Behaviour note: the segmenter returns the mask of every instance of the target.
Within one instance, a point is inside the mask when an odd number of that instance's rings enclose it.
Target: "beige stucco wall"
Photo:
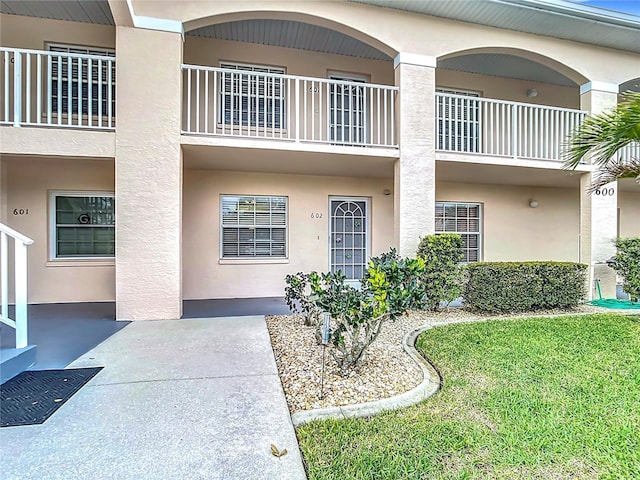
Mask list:
[[[187,30],[214,23],[220,23],[247,18],[281,18],[308,22],[336,29],[370,43],[391,55],[400,52],[415,53],[437,57],[473,49],[503,48],[534,52],[549,59],[548,64],[558,62],[566,66],[566,73],[572,72],[574,78],[619,83],[636,76],[640,66],[640,59],[633,53],[615,50],[551,38],[440,18],[414,14],[398,10],[361,5],[349,2],[290,2],[261,0],[234,2],[203,2],[196,0],[187,0],[180,2],[157,2],[134,0],[133,5],[136,14],[177,20],[183,22]]]
[[[619,191],[618,196],[619,220],[619,236],[623,238],[632,237],[640,237],[640,192],[624,191]]]
[[[436,201],[473,202],[482,203],[483,261],[520,261],[537,260],[578,261],[580,216],[579,209],[579,191],[575,189],[454,183],[438,182],[436,186]],[[535,199],[538,203],[538,208],[530,208],[529,203],[530,199]]]
[[[284,278],[286,274],[302,271],[328,271],[329,196],[354,196],[370,198],[371,251],[374,256],[387,250],[393,244],[393,196],[384,194],[385,189],[392,189],[392,179],[378,179],[247,173],[205,170],[185,170],[183,197],[183,291],[185,299],[210,298],[234,298],[284,295]],[[225,261],[219,261],[220,244],[219,199],[221,194],[274,195],[288,196],[289,220],[288,240],[289,258],[285,261]],[[315,218],[316,213],[322,214],[322,218]]]
[[[6,221],[9,226],[33,239],[34,243],[28,249],[29,272],[29,303],[101,301],[113,301],[115,297],[114,261],[50,261],[49,225],[49,190],[87,191],[114,191],[114,165],[112,160],[66,160],[50,158],[3,158],[3,190],[6,185]],[[12,215],[14,209],[29,210],[27,215]]]

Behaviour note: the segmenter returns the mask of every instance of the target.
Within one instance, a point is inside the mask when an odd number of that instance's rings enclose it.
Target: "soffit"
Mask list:
[[[547,36],[606,47],[640,53],[640,17],[587,6],[560,0],[482,0],[448,1],[384,0],[345,0],[350,2],[390,8],[415,13],[440,17],[505,29]]]
[[[469,55],[462,55],[438,61],[438,67],[452,70],[456,70],[486,75],[490,75],[559,85],[573,87],[577,84],[558,72],[542,64],[523,58],[506,54],[471,54]]]
[[[34,0],[1,0],[0,5],[0,12],[4,14],[9,14],[41,18],[105,25],[114,25],[113,17],[107,0],[48,0],[44,1]]]

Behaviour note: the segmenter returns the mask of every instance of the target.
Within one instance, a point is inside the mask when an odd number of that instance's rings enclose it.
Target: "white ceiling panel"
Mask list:
[[[9,14],[76,22],[106,25],[115,25],[109,5],[107,0],[18,0],[0,0],[0,12],[4,14]]]
[[[292,48],[325,53],[346,55],[355,57],[378,60],[390,61],[392,59],[382,52],[354,38],[333,30],[318,26],[294,21],[257,19],[259,20],[247,20],[207,26],[185,33],[192,36],[235,41],[281,47]]]

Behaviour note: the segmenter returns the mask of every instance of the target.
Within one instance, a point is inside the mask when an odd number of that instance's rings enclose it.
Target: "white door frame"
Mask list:
[[[329,196],[328,203],[329,220],[328,233],[328,267],[330,272],[333,271],[332,250],[333,218],[332,203],[333,201],[352,202],[364,202],[365,206],[365,257],[363,263],[363,275],[370,257],[371,247],[371,215],[370,211],[371,201],[371,197],[353,196]],[[351,279],[347,278],[347,283],[359,283],[359,279]]]

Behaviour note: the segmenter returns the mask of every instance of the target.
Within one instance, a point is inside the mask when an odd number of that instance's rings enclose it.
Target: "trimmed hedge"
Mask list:
[[[467,265],[468,281],[465,286],[464,298],[466,306],[475,311],[487,313],[503,313],[533,311],[537,310],[575,307],[585,299],[587,265],[571,262],[480,262]]]

